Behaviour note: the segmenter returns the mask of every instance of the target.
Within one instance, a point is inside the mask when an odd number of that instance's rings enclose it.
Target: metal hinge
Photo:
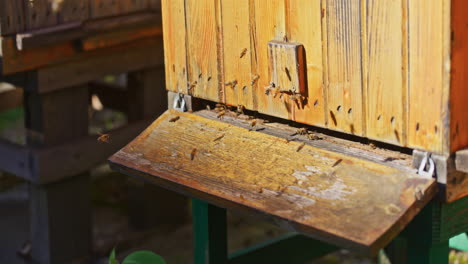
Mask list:
[[[183,112],[187,112],[188,108],[187,107],[187,103],[184,97],[184,94],[178,93],[174,98],[173,105],[173,109]]]
[[[432,154],[428,152],[426,152],[425,151],[424,156],[419,165],[417,173],[422,176],[428,178],[433,178],[435,175],[435,163],[431,156]]]

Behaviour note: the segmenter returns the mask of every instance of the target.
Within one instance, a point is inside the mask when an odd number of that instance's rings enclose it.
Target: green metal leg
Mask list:
[[[227,249],[227,233],[226,210],[209,204],[200,200],[192,199],[192,211],[194,235],[194,264],[226,264],[228,260]]]
[[[406,264],[417,264],[421,263],[432,264],[448,264],[449,254],[449,241],[440,238],[441,204],[437,202],[432,202],[423,209],[423,210],[408,226],[401,235],[406,238],[407,252]]]

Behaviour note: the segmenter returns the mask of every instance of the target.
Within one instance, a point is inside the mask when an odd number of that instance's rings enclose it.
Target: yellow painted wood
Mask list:
[[[367,0],[366,30],[367,34],[364,37],[367,58],[364,62],[366,63],[367,102],[365,102],[367,118],[366,122],[367,126],[367,137],[399,145],[406,145],[407,69],[407,48],[406,16],[405,14],[407,1],[401,0],[388,1],[384,0]]]
[[[365,119],[363,105],[363,89],[361,59],[362,61],[361,46],[361,8],[359,0],[328,0],[325,7],[327,28],[327,75],[328,73],[327,97],[328,127],[332,129],[359,135],[365,136]]]
[[[185,5],[184,0],[162,0],[163,32],[166,76],[166,90],[187,94],[187,73],[186,48]]]
[[[267,51],[268,43],[273,40],[281,41],[285,40],[286,34],[286,21],[285,16],[286,12],[285,5],[285,0],[255,0],[255,44],[257,73],[259,77],[257,83],[256,94],[258,105],[258,111],[270,115],[287,119],[292,119],[293,115],[291,101],[288,97],[272,96],[265,95],[265,88],[270,85],[271,75],[269,67],[269,62],[270,56]]]
[[[443,100],[444,96],[444,71],[445,63],[443,50],[444,44],[443,38],[444,34],[444,6],[443,1],[435,0],[413,0],[408,2],[409,19],[409,102],[408,143],[410,147],[426,150],[437,153],[443,153],[447,147],[448,138],[444,136],[448,127],[445,122],[448,113],[444,110],[447,106],[448,102]]]
[[[251,58],[252,52],[250,34],[250,1],[244,1],[242,5],[238,0],[220,0],[221,8],[221,15],[223,35],[224,74],[226,103],[232,105],[242,105],[249,109],[254,109],[253,105],[255,92],[253,89],[252,80],[253,79]]]
[[[326,101],[324,96],[323,81],[323,67],[322,36],[322,26],[321,19],[322,15],[321,0],[288,0],[287,27],[288,39],[293,42],[297,42],[303,44],[305,49],[306,59],[307,78],[306,103],[302,108],[294,107],[294,119],[299,122],[309,124],[321,126],[325,126],[325,107]]]
[[[156,121],[136,139],[110,159],[112,165],[127,173],[144,177],[161,185],[224,207],[255,211],[272,217],[289,228],[337,245],[375,252],[392,240],[435,194],[436,186],[434,179],[420,177],[409,172],[308,145],[253,131],[226,123],[191,114],[169,110]],[[179,116],[175,122],[170,121]]]
[[[223,89],[219,82],[218,69],[218,51],[217,46],[218,40],[217,36],[219,32],[217,30],[217,8],[215,0],[185,0],[187,32],[186,30],[187,39],[188,87],[189,93],[196,97],[216,101],[220,101],[220,89]]]

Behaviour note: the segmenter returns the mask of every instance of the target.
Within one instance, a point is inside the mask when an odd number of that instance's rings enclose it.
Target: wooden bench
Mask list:
[[[143,133],[109,160],[113,168],[194,198],[195,263],[267,263],[282,259],[284,263],[300,263],[305,259],[293,259],[297,244],[317,245],[317,241],[293,236],[229,257],[226,251],[225,210],[242,210],[263,215],[291,230],[325,242],[317,252],[303,255],[307,257],[323,255],[337,246],[374,253],[395,241],[388,249],[395,263],[448,263],[448,238],[467,230],[468,179],[463,160],[468,141],[468,105],[461,99],[466,97],[465,66],[468,49],[464,0],[364,1],[331,0],[311,1],[289,0],[257,0],[240,2],[233,0],[164,0],[162,4],[167,89],[169,93],[169,106],[193,113],[166,112]],[[201,111],[207,104],[217,111]],[[402,251],[405,247],[398,241],[406,241],[408,254]],[[279,249],[292,249],[290,254]]]

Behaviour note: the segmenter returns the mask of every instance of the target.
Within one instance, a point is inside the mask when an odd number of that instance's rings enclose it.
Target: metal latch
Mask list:
[[[179,93],[174,98],[173,105],[173,109],[183,112],[187,112],[187,104],[186,102],[183,94]]]
[[[423,159],[422,159],[418,169],[418,174],[427,178],[432,178],[435,174],[435,164],[433,159],[432,158],[430,153],[426,152],[424,155]]]

